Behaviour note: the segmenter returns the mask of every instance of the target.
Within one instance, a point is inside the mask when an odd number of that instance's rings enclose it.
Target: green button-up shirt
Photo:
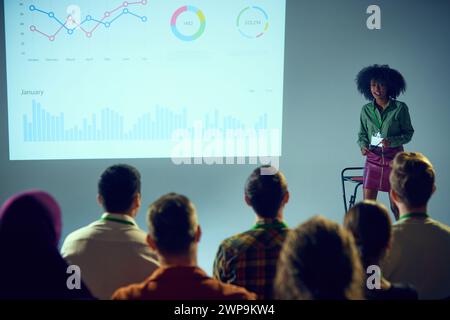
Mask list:
[[[373,101],[363,106],[360,118],[360,128],[357,142],[360,147],[361,148],[370,146],[371,137],[379,132],[380,132],[382,137],[387,139],[390,143],[390,147],[398,147],[407,143],[411,140],[414,132],[411,121],[407,105],[405,103],[395,100],[389,100],[388,104],[384,110],[380,113]]]

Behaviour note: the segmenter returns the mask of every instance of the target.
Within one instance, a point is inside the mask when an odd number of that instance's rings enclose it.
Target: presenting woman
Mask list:
[[[370,102],[363,106],[360,118],[360,128],[358,136],[358,142],[362,153],[366,158],[363,183],[364,191],[364,199],[376,200],[379,191],[390,192],[389,175],[391,170],[390,164],[397,153],[403,151],[403,145],[410,141],[414,133],[407,105],[395,99],[406,90],[406,84],[402,75],[396,70],[392,69],[387,65],[374,65],[362,69],[358,74],[356,79],[358,91]]]

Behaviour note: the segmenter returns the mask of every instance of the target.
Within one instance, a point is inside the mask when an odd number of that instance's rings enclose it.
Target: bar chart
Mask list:
[[[184,108],[177,112],[165,107],[155,106],[152,111],[141,115],[131,125],[120,113],[109,108],[105,108],[84,118],[78,125],[70,126],[66,124],[67,120],[63,111],[56,115],[49,112],[34,99],[32,102],[31,115],[23,114],[23,132],[24,142],[48,142],[101,141],[132,141],[147,140],[158,141],[171,140],[174,131],[178,129],[185,129],[192,132],[194,119],[189,120],[188,109]],[[202,122],[204,130],[219,130],[224,131],[228,130],[247,129],[263,130],[268,128],[268,117],[267,112],[256,117],[256,122],[251,126],[244,125],[243,121],[229,115],[222,115],[220,111],[216,109],[204,115],[203,119],[197,119]]]

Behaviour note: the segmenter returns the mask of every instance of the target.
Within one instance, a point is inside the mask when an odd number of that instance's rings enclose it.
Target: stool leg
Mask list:
[[[353,207],[356,201],[357,192],[360,185],[361,187],[362,183],[358,183],[355,187],[354,192],[350,199],[349,208]]]

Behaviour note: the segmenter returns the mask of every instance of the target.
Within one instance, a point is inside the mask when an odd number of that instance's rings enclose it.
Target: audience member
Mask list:
[[[388,281],[410,283],[418,290],[419,299],[444,299],[450,297],[450,227],[431,218],[428,211],[428,203],[435,190],[435,171],[430,161],[422,153],[404,152],[399,154],[394,158],[392,171],[390,177],[391,189],[391,197],[400,215],[400,220],[393,225],[393,239],[391,249],[382,266],[383,273]]]
[[[275,283],[275,298],[286,300],[341,300],[364,299],[363,288],[364,284],[362,267],[353,238],[349,232],[337,224],[321,216],[317,216],[310,219],[290,232],[283,246],[280,256]]]
[[[418,298],[416,290],[408,284],[396,283],[391,283],[384,278],[380,269],[379,263],[385,255],[389,247],[391,239],[391,222],[388,211],[384,206],[374,201],[367,200],[357,204],[350,209],[345,216],[344,221],[344,227],[350,231],[353,235],[361,258],[363,267],[370,283],[366,282],[366,298],[370,300],[417,300]],[[377,268],[372,271],[368,270],[371,266]],[[378,279],[371,280],[372,276],[378,277]]]
[[[257,293],[259,299],[273,299],[273,283],[276,272],[276,266],[281,248],[288,232],[288,227],[283,221],[283,210],[289,199],[289,194],[286,179],[282,173],[269,166],[263,166],[254,170],[247,180],[245,187],[245,202],[252,207],[256,215],[256,224],[249,230],[226,239],[221,243],[215,258],[213,273],[214,277],[224,282],[244,287],[248,290]]]
[[[147,239],[149,246],[157,252],[161,262],[161,267],[142,283],[130,285],[115,292],[112,299],[123,300],[227,300],[255,299],[256,295],[236,286],[222,283],[215,279],[208,277],[206,273],[197,266],[197,252],[201,234],[201,230],[197,220],[196,209],[189,199],[181,195],[172,193],[161,197],[148,208],[148,222],[149,232]]]
[[[98,201],[105,211],[101,218],[87,226],[73,232],[66,239],[62,248],[62,255],[69,263],[78,265],[81,269],[83,279],[94,295],[101,299],[109,299],[116,289],[125,285],[143,280],[159,266],[156,255],[148,246],[146,242],[146,233],[137,226],[135,219],[141,204],[141,184],[140,175],[136,168],[126,165],[115,165],[106,169],[101,176],[98,183]]]
[[[67,273],[69,266],[60,255],[57,247],[61,234],[62,225],[60,208],[54,198],[47,193],[40,191],[29,191],[14,196],[5,202],[0,211],[0,299],[53,299],[93,299],[93,297],[81,280],[77,283],[76,278],[73,282],[68,278],[72,275]]]

